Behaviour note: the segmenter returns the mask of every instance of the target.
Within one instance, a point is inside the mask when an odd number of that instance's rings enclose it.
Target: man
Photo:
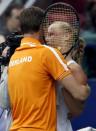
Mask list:
[[[14,41],[13,42],[9,42],[10,44],[11,45],[7,45],[5,48],[5,45],[2,44],[3,49],[1,57],[2,57],[1,64],[2,62],[1,68],[2,66],[1,70],[2,68],[1,72],[0,85],[0,119],[1,117],[0,121],[2,121],[3,129],[0,130],[8,131],[12,120],[10,106],[10,104],[8,92],[8,79],[7,81],[8,77],[8,67],[9,61],[16,48],[20,45],[15,43],[13,43]],[[19,39],[21,38],[18,38],[17,42],[21,41]],[[0,128],[2,128],[1,125]],[[14,44],[14,46],[12,45]]]
[[[23,9],[23,7],[19,5],[14,5],[10,7],[9,6],[6,12],[5,13],[5,17],[6,21],[5,26],[6,24],[5,29],[5,34],[3,35],[7,36],[14,32],[19,31],[20,31],[20,25],[19,18],[20,14]]]
[[[7,69],[8,63],[6,63],[6,66],[2,65],[1,64],[2,68],[2,69],[0,81],[0,122],[1,120],[0,130],[8,131],[10,125],[12,118],[11,120],[12,116],[11,118],[10,106],[9,101],[8,91],[7,84],[8,86],[7,79],[8,79],[7,76]],[[2,52],[2,56],[5,57],[6,57],[7,53],[9,49],[9,48],[7,45]]]
[[[62,85],[61,85],[57,83],[57,90],[56,88],[57,96],[57,131],[72,131],[72,129],[70,121],[68,118],[68,115],[78,116],[82,111],[84,106],[84,104],[79,101],[78,101],[71,96],[64,88],[62,92]],[[48,35],[46,39],[48,44],[49,45],[53,47],[58,48],[61,52],[62,53],[66,52],[71,48],[72,44],[72,27],[68,23],[60,21],[55,21],[54,23],[49,26],[48,31]],[[86,85],[87,83],[86,75],[84,73],[81,67],[73,60],[72,59],[72,53],[71,51],[67,57],[66,57],[68,68],[70,68],[70,69],[73,74],[75,79],[82,84]],[[60,88],[61,86],[61,90]]]
[[[57,80],[61,82],[66,90],[71,93],[71,94],[74,98],[79,100],[81,101],[85,101],[89,94],[89,90],[86,86],[79,83],[75,80],[70,71],[67,67],[65,59],[63,57],[59,51],[47,46],[41,44],[39,40],[39,31],[42,18],[44,14],[42,10],[36,7],[31,7],[33,8],[26,9],[21,13],[20,17],[20,21],[21,31],[23,32],[24,36],[24,37],[21,41],[21,47],[17,48],[15,52],[11,58],[9,65],[8,74],[8,91],[9,95],[12,114],[13,121],[11,125],[10,131],[56,131],[56,112],[55,91],[55,81]]]

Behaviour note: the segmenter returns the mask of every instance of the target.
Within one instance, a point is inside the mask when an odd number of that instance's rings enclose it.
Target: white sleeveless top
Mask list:
[[[70,120],[69,120],[67,115],[69,112],[69,111],[64,101],[64,97],[62,93],[62,86],[60,84],[56,83],[56,93],[57,99],[56,97],[57,101],[57,106],[56,104],[57,108],[57,131],[72,131],[72,128]],[[67,65],[74,64],[75,64],[77,63],[73,60],[71,60],[67,62]]]
[[[72,131],[72,128],[70,120],[69,120],[67,115],[68,113],[69,112],[67,107],[65,103],[64,104],[64,99],[61,88],[60,87],[56,87],[57,99],[57,131]]]

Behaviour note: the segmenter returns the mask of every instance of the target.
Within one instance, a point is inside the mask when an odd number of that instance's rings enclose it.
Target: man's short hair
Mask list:
[[[27,33],[38,32],[40,28],[40,25],[44,15],[44,11],[38,7],[33,6],[30,8],[25,9],[21,12],[20,19],[20,24],[21,30],[23,33]]]

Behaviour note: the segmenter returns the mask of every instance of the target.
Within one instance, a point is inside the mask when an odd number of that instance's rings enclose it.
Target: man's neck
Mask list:
[[[39,37],[39,32],[35,32],[37,33],[31,33],[33,34],[29,33],[24,34],[24,37],[31,37],[35,39],[39,40],[40,36]]]

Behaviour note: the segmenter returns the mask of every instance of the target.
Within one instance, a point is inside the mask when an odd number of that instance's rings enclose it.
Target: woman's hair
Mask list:
[[[78,45],[74,48],[73,49],[71,55],[74,60],[79,64],[83,63],[82,62],[82,60],[84,53],[85,43],[84,39],[80,38],[79,39]]]

